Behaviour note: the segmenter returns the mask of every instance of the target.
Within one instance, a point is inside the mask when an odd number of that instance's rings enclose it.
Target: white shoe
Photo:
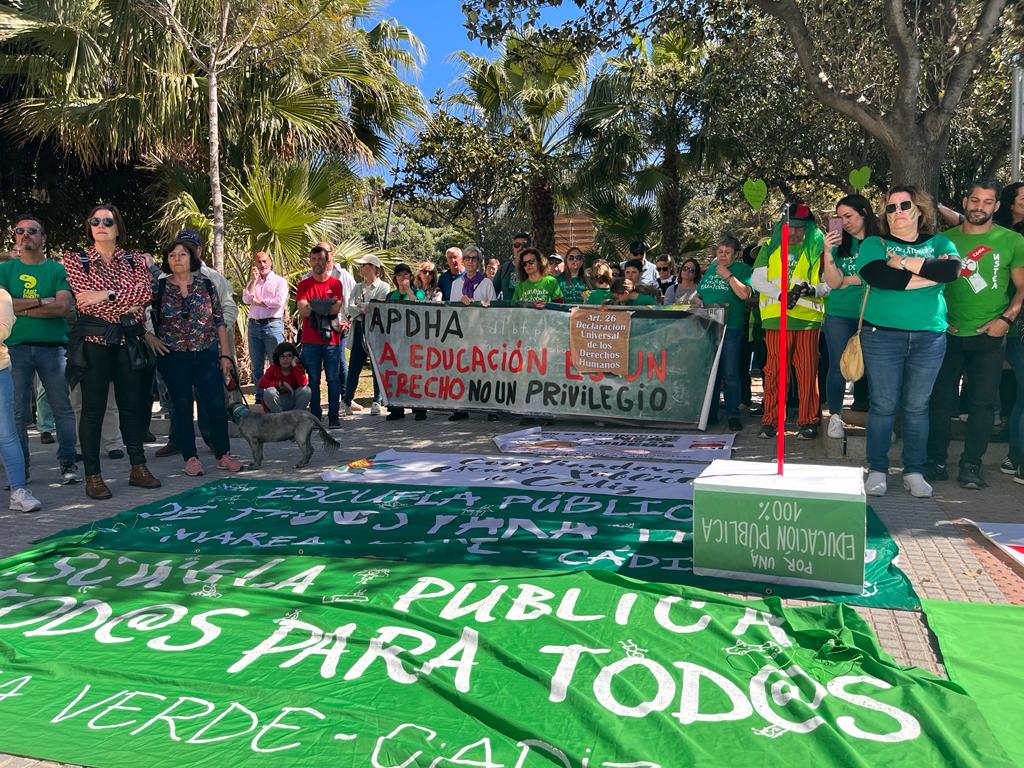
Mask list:
[[[377,402],[373,402],[370,411],[371,415],[377,416],[381,414],[381,405]]]
[[[909,491],[911,495],[917,498],[931,498],[933,490],[931,485],[927,483],[921,473],[903,474],[903,484],[905,489]]]
[[[827,434],[828,438],[841,439],[845,436],[844,424],[840,414],[832,414],[829,420],[827,428]]]
[[[887,491],[887,477],[885,473],[879,472],[869,472],[865,485],[865,491],[868,496],[884,496]]]
[[[11,494],[9,507],[11,511],[30,512],[34,512],[41,508],[41,502],[37,499],[25,488],[15,489]]]

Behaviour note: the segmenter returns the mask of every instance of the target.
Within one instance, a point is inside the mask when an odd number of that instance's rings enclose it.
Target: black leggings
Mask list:
[[[125,345],[111,346],[86,341],[84,345],[86,368],[81,380],[82,407],[79,426],[79,431],[85,475],[100,475],[99,453],[103,420],[110,382],[114,385],[115,400],[118,407],[121,434],[132,466],[146,464],[143,443],[143,401],[142,394],[144,383],[151,375],[146,369],[132,370]]]

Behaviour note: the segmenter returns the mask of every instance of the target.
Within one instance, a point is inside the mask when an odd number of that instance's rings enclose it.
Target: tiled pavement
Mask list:
[[[889,495],[871,502],[901,549],[899,563],[922,598],[1024,604],[1024,569],[1016,569],[970,528],[950,522],[964,517],[990,521],[1024,521],[1024,488],[990,466],[986,475],[991,487],[983,491],[964,491],[953,482],[937,484],[934,500],[913,499],[902,488],[898,475],[891,475]],[[184,475],[180,457],[150,460],[149,466],[165,485],[155,492],[127,487],[128,460],[104,460],[104,475],[114,494],[112,501],[94,502],[85,497],[82,486],[63,486],[58,483],[53,447],[40,445],[35,435],[30,439],[33,465],[31,489],[45,503],[43,512],[27,515],[0,510],[0,557],[20,551],[36,539],[178,492],[223,475],[213,468],[213,456],[200,452],[208,473],[197,479]],[[436,452],[493,453],[493,435],[518,429],[518,419],[506,416],[494,423],[479,416],[450,424],[444,414],[432,412],[426,421],[416,422],[410,417],[390,424],[381,417],[358,415],[344,421],[342,429],[333,431],[344,447],[331,456],[318,446],[311,467],[298,472],[292,468],[298,452],[290,444],[267,446],[265,463],[257,476],[317,480],[323,468],[392,447]],[[900,664],[919,666],[944,675],[938,646],[922,613],[868,608],[856,608],[873,627],[883,648]],[[841,442],[822,437],[815,441],[787,440],[787,461],[859,465],[855,456],[863,454],[862,436],[849,437],[844,458]],[[755,422],[749,419],[745,431],[737,437],[734,459],[773,460],[774,441],[757,440]],[[57,764],[0,754],[0,768],[51,768]],[[248,458],[243,440],[233,442],[243,461]],[[1001,446],[994,446],[988,457],[1002,459]],[[564,422],[565,429],[588,427]],[[950,456],[956,456],[960,446],[954,443]],[[151,457],[156,444],[146,450]]]

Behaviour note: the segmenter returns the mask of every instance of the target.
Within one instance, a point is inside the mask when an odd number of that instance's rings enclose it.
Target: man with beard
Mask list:
[[[966,371],[970,381],[964,450],[959,461],[958,481],[962,487],[972,489],[986,487],[980,467],[993,430],[994,406],[998,395],[1004,352],[1004,338],[1019,314],[1024,296],[1024,237],[993,222],[993,215],[999,206],[1000,184],[991,180],[980,180],[973,184],[963,201],[964,223],[945,233],[961,255],[962,269],[959,278],[945,287],[948,324],[945,355],[931,397],[926,480],[948,480],[946,464],[952,418],[959,412],[959,382]]]

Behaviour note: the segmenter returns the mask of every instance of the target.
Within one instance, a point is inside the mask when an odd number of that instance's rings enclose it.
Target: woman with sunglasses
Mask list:
[[[683,305],[688,305],[692,303],[697,295],[697,288],[701,278],[701,271],[699,263],[694,258],[687,258],[682,264],[679,269],[676,282],[669,287],[664,297],[664,305],[671,305],[676,304]]]
[[[185,473],[191,477],[204,475],[204,469],[197,456],[193,415],[195,401],[216,402],[223,397],[223,380],[232,374],[231,348],[220,299],[212,281],[198,273],[202,262],[191,240],[181,239],[173,242],[164,250],[161,283],[154,297],[152,313],[154,332],[146,334],[146,341],[157,356],[157,365],[173,404],[170,441],[181,451]],[[226,408],[210,409],[207,422],[217,468],[231,472],[239,472],[242,464],[230,454]]]
[[[565,268],[556,278],[559,282],[565,304],[584,304],[586,292],[590,289],[585,273],[583,252],[575,246],[568,249],[565,255]]]
[[[935,232],[935,207],[930,195],[912,186],[896,186],[886,196],[880,236],[867,237],[861,245],[856,264],[860,277],[870,286],[860,338],[870,390],[867,433],[867,455],[869,472],[865,486],[866,494],[880,497],[887,492],[888,457],[897,409],[902,411],[903,485],[915,497],[931,497],[932,489],[924,478],[929,422],[929,398],[945,352],[947,321],[943,285],[957,279],[961,266],[956,247],[948,238]]]
[[[848,341],[856,332],[864,290],[864,286],[857,272],[857,257],[862,243],[867,237],[879,235],[880,230],[878,220],[867,199],[857,193],[842,198],[836,205],[836,217],[842,221],[842,232],[829,231],[824,240],[825,244],[822,275],[831,288],[825,310],[823,327],[828,357],[828,369],[825,390],[830,417],[827,428],[827,437],[837,439],[843,438],[845,434],[842,412],[846,383],[840,368],[840,361]],[[867,379],[863,378],[854,385],[863,391],[862,400],[866,397]]]
[[[513,295],[513,301],[532,303],[540,309],[546,303],[563,303],[563,297],[559,283],[553,276],[547,275],[547,260],[537,248],[525,248],[521,253],[517,273],[519,280]]]
[[[69,334],[68,359],[68,379],[70,388],[81,382],[82,405],[79,432],[85,470],[85,492],[92,499],[109,499],[112,495],[100,474],[99,452],[103,419],[109,387],[113,383],[121,431],[131,463],[129,485],[149,489],[158,488],[162,484],[148,470],[143,446],[144,386],[150,375],[151,359],[144,340],[144,308],[152,299],[152,278],[142,253],[126,253],[121,244],[126,233],[117,207],[105,204],[94,207],[85,220],[86,235],[91,244],[82,252],[67,252],[64,257],[64,264],[77,307],[78,317]]]
[[[675,286],[676,282],[676,272],[674,259],[668,255],[660,255],[655,261],[655,267],[657,274],[657,286],[664,303],[664,297],[671,288]]]
[[[441,292],[438,286],[438,275],[436,265],[433,261],[424,261],[417,264],[416,272],[413,276],[412,284],[418,294],[422,291],[424,301],[440,302],[442,298]]]

